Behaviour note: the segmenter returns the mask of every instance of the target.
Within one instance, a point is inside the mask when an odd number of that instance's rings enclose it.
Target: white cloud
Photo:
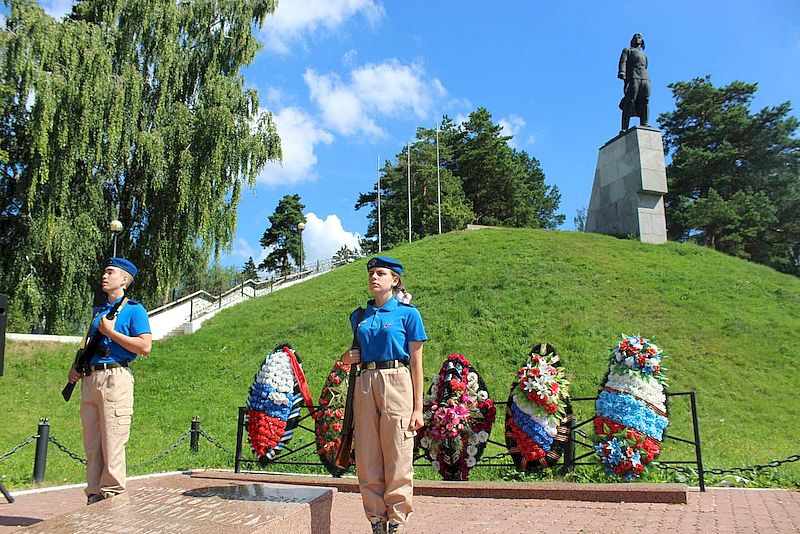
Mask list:
[[[524,128],[526,124],[523,118],[511,113],[508,117],[499,119],[498,124],[502,127],[501,134],[504,136],[513,136],[508,142],[509,146],[520,149],[518,139],[520,133]]]
[[[285,184],[291,184],[307,180],[313,180],[317,177],[314,168],[317,162],[317,158],[314,152],[314,146],[320,143],[329,144],[335,139],[331,133],[317,126],[317,122],[303,110],[295,107],[286,107],[273,116],[281,142],[283,157],[282,163],[268,163],[258,177],[257,181],[268,185]]]
[[[317,75],[312,69],[307,69],[304,78],[310,90],[312,100],[316,102],[320,109],[323,119],[329,127],[344,135],[352,135],[361,132],[382,137],[386,133],[370,118],[366,114],[366,107],[362,101],[351,89],[343,84],[335,74],[327,75]]]
[[[42,9],[49,15],[57,19],[60,19],[72,11],[73,0],[43,0],[39,2]]]
[[[290,45],[298,41],[303,41],[307,36],[320,32],[334,32],[340,29],[346,21],[359,14],[363,15],[371,25],[375,26],[385,15],[383,5],[372,0],[280,0],[274,14],[266,19],[262,33],[266,49],[285,54],[290,51]]]
[[[309,88],[311,98],[318,106],[323,119],[329,127],[344,135],[365,134],[375,136],[385,136],[385,132],[376,122],[376,115],[399,117],[412,114],[420,119],[428,118],[436,96],[446,95],[446,90],[438,79],[426,80],[424,71],[419,64],[405,65],[393,59],[379,64],[370,64],[350,71],[350,82],[345,82],[336,74],[318,74],[310,68],[305,71],[304,78]]]
[[[316,261],[329,259],[345,244],[351,249],[359,250],[359,234],[346,231],[343,227],[340,218],[333,214],[329,215],[323,220],[313,213],[307,213],[306,217],[307,221],[303,232],[304,260],[307,266]]]

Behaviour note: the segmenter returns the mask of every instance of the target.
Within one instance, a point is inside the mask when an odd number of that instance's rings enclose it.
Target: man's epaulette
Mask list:
[[[140,303],[139,302],[132,299],[128,299],[128,302],[126,302],[130,305],[140,305]]]
[[[417,307],[413,304],[400,302],[399,304],[403,306],[412,307],[410,308],[415,308]]]

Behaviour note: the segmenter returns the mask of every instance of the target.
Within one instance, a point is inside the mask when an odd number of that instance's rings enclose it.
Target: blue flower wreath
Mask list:
[[[662,439],[663,432],[668,424],[668,419],[657,414],[644,403],[627,394],[618,394],[602,390],[596,404],[596,410],[598,414],[644,433],[658,440]]]

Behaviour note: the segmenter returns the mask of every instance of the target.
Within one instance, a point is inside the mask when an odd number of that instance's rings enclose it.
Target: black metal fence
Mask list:
[[[296,430],[301,429],[311,434],[312,438],[310,442],[303,443],[296,447],[286,445],[273,459],[266,461],[255,458],[245,458],[242,450],[246,425],[247,407],[240,407],[237,422],[237,439],[234,463],[234,472],[240,473],[243,465],[259,465],[263,467],[267,465],[324,465],[319,461],[314,462],[291,460],[301,452],[315,445],[315,430],[303,424],[318,407],[307,407],[307,414],[300,417]],[[695,392],[680,392],[678,393],[667,393],[667,397],[678,397],[687,396],[690,400],[693,439],[688,439],[670,434],[665,435],[664,440],[671,440],[691,445],[694,450],[694,459],[686,460],[652,462],[661,469],[670,469],[680,465],[694,465],[698,475],[700,490],[705,492],[705,471],[703,466]],[[571,472],[577,465],[600,465],[595,461],[583,461],[594,455],[594,444],[585,440],[589,436],[580,429],[594,420],[594,416],[579,423],[572,419],[570,433],[561,462],[552,468],[560,467],[563,473]],[[496,454],[482,457],[474,467],[516,467],[512,462],[496,463],[496,461],[507,459],[510,455],[507,450]],[[414,466],[431,466],[430,462],[422,455],[416,455],[414,462]],[[581,402],[596,401],[598,397],[580,397],[570,399],[572,403]],[[506,449],[505,444],[490,439],[487,443]],[[589,449],[584,453],[576,456],[578,448]],[[507,402],[495,402],[496,406],[505,405]]]

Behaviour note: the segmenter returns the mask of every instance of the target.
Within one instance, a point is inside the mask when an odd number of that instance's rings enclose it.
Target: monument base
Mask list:
[[[637,126],[621,133],[600,148],[589,206],[587,212],[586,231],[622,237],[634,236],[647,243],[663,243],[667,241],[666,223],[663,196],[667,191],[667,186],[662,137],[658,130],[648,127]]]
[[[151,479],[147,484],[121,495],[88,506],[82,505],[72,512],[54,517],[28,527],[25,532],[103,533],[112,532],[140,533],[163,532],[205,532],[306,534],[330,532],[334,488],[307,487],[223,480],[210,481],[182,475]]]

